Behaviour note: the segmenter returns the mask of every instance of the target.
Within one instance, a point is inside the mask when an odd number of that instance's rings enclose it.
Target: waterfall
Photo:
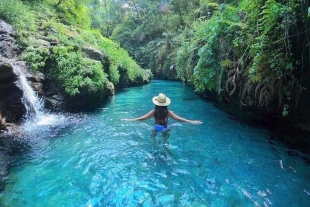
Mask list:
[[[17,61],[21,58],[18,55],[17,51],[21,52],[16,42],[18,41],[14,38],[18,35],[17,34],[13,27],[0,19],[0,32],[1,36],[0,47],[0,62],[3,61],[9,63],[13,67],[13,71],[9,71],[9,75],[14,76],[12,79],[12,84],[18,84],[18,86],[23,92],[23,97],[21,98],[22,104],[24,104],[26,110],[24,126],[31,131],[34,129],[43,129],[42,125],[49,127],[49,126],[62,125],[66,120],[64,115],[62,114],[49,113],[48,111],[44,109],[44,102],[43,98],[38,97],[37,93],[32,89],[27,80],[25,73],[24,68],[26,68],[26,63],[22,61]],[[18,78],[18,82],[13,82],[16,76]],[[9,103],[5,108],[10,108]],[[8,90],[7,93],[11,93]],[[14,113],[14,110],[11,112]],[[3,71],[0,72],[3,73]]]
[[[19,75],[19,84],[21,88],[23,91],[23,95],[22,102],[24,103],[26,110],[26,119],[32,118],[34,116],[42,116],[44,113],[43,108],[44,110],[43,104],[43,100],[39,98],[35,92],[31,87],[28,82],[25,75],[20,66],[21,65],[16,64],[13,63],[12,65]]]
[[[23,96],[22,101],[26,109],[25,121],[26,121],[24,125],[27,130],[28,128],[30,132],[31,131],[38,126],[42,126],[43,125],[48,126],[60,124],[66,119],[63,115],[58,115],[50,113],[49,113],[45,110],[44,109],[44,101],[41,97],[40,99],[37,94],[28,83],[26,76],[22,68],[24,66],[19,64],[19,62],[12,62],[12,65],[19,77],[18,82],[23,92]]]

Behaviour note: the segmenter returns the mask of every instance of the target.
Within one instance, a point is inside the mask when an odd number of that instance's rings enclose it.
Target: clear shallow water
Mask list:
[[[0,205],[5,207],[34,206],[71,206],[211,206],[309,206],[310,192],[310,167],[306,161],[307,155],[289,149],[269,139],[269,131],[248,126],[228,118],[226,114],[213,107],[212,103],[206,102],[198,98],[191,89],[177,82],[154,81],[150,85],[126,89],[113,97],[107,105],[93,113],[72,117],[67,122],[62,119],[67,127],[49,128],[35,127],[30,139],[27,150],[12,157],[9,172],[5,178],[6,186],[0,193]],[[138,122],[123,122],[119,119],[141,116],[153,108],[151,98],[160,92],[165,92],[172,100],[170,109],[179,115],[191,119],[201,119],[204,123],[200,125],[193,125],[171,121],[172,129],[169,141],[169,152],[165,159],[154,154],[151,133],[153,120]],[[156,137],[161,138],[160,133]]]

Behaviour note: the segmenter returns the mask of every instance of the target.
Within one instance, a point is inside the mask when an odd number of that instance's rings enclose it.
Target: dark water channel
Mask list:
[[[83,206],[212,206],[265,206],[294,207],[309,206],[310,194],[310,166],[305,159],[309,159],[308,155],[288,148],[270,139],[269,130],[253,127],[228,118],[227,114],[216,109],[211,102],[202,101],[191,89],[178,82],[160,81],[153,81],[153,83],[145,86],[129,88],[119,93],[103,108],[91,113],[61,119],[58,124],[63,123],[66,127],[30,126],[31,136],[27,136],[27,149],[11,155],[8,173],[2,178],[5,183],[0,194],[0,206],[9,207],[34,206],[38,207]],[[169,141],[169,151],[164,158],[155,154],[151,134],[153,120],[134,122],[123,122],[119,119],[140,116],[153,109],[152,97],[163,91],[172,101],[169,108],[179,115],[191,119],[202,119],[203,125],[193,125],[170,120],[172,129]],[[161,135],[157,134],[157,139],[161,139]]]

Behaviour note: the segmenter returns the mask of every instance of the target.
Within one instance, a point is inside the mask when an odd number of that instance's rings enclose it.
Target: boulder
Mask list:
[[[13,82],[17,80],[18,78],[18,74],[13,68],[12,64],[8,62],[3,59],[0,59],[0,84],[2,83]]]
[[[42,96],[46,95],[44,93],[44,84],[46,81],[45,75],[42,73],[37,71],[33,71],[28,69],[28,72],[26,74],[27,81],[30,82],[30,85],[34,91],[38,93],[38,95]]]
[[[105,57],[104,53],[99,50],[92,47],[86,46],[82,48],[83,55],[88,58],[91,59],[99,61],[103,61],[101,60]]]
[[[106,87],[110,90],[110,94],[113,95],[115,94],[115,88],[113,83],[111,82],[107,82],[106,86],[108,86]]]
[[[31,86],[35,92],[36,92],[41,96],[45,95],[44,94],[44,85],[42,83],[38,82],[31,82]]]

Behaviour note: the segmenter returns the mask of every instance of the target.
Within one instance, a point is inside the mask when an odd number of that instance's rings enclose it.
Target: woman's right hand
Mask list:
[[[122,118],[121,120],[124,121],[133,121],[133,119]]]

